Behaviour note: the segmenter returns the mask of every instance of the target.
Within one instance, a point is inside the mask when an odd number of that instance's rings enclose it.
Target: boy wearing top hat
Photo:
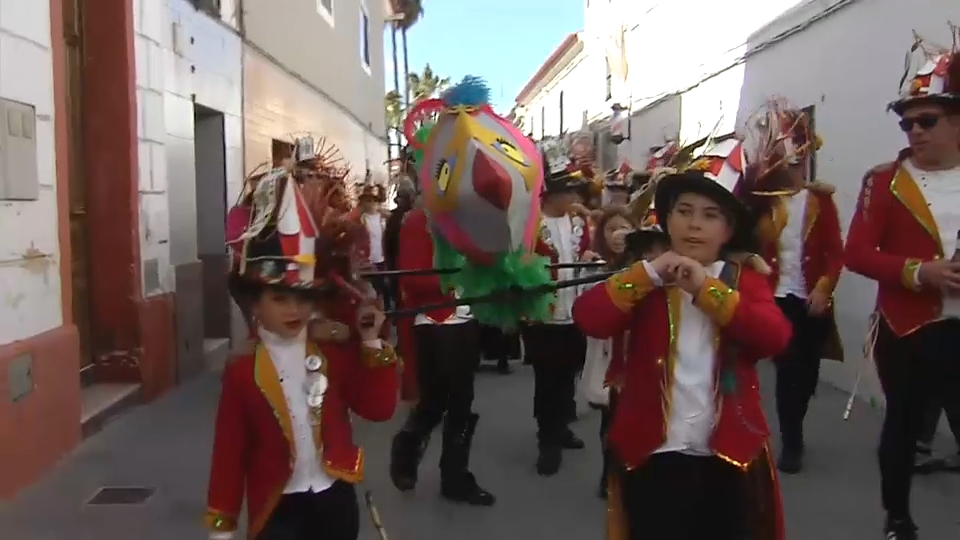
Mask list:
[[[779,354],[789,343],[791,327],[775,303],[766,278],[752,268],[725,259],[735,252],[753,252],[753,219],[748,209],[724,186],[697,170],[668,175],[658,183],[654,202],[659,220],[670,239],[670,250],[652,261],[641,261],[586,292],[575,302],[573,316],[578,326],[590,337],[606,338],[629,331],[621,383],[607,444],[624,470],[610,490],[609,532],[615,537],[644,540],[649,538],[739,540],[746,538],[782,540],[784,533],[776,475],[768,460],[768,428],[761,408],[756,361]]]
[[[521,332],[526,359],[533,365],[535,377],[534,400],[534,416],[537,423],[539,452],[536,468],[539,475],[550,476],[559,472],[563,449],[582,449],[585,445],[568,426],[576,417],[576,379],[585,362],[586,339],[573,322],[571,311],[578,290],[573,286],[556,291],[549,321],[522,325]],[[589,249],[591,242],[590,229],[586,219],[573,211],[578,192],[586,183],[582,172],[574,167],[565,155],[560,155],[552,164],[545,158],[544,170],[549,172],[545,179],[541,202],[541,219],[540,234],[533,249],[536,253],[548,258],[551,264],[557,264],[596,260],[599,256]],[[554,281],[575,278],[574,269],[556,269],[552,271]]]
[[[888,107],[900,117],[899,126],[910,144],[893,163],[877,167],[866,174],[845,246],[847,268],[879,283],[872,335],[868,337],[886,401],[885,416],[880,438],[879,457],[883,506],[888,514],[885,526],[887,540],[913,540],[919,536],[910,511],[910,492],[916,448],[932,399],[960,400],[960,364],[955,357],[960,343],[960,263],[950,258],[956,251],[960,220],[955,201],[960,185],[960,49],[960,30],[953,26],[954,49],[937,48],[921,41],[911,49],[915,60],[904,75],[900,98]]]
[[[231,294],[251,320],[255,335],[249,352],[238,355],[225,367],[215,426],[207,512],[211,540],[233,540],[244,500],[248,518],[247,537],[256,540],[305,540],[309,539],[356,540],[359,533],[359,507],[353,486],[363,478],[364,454],[352,438],[351,414],[373,421],[386,421],[392,417],[397,401],[397,355],[378,337],[384,318],[379,308],[356,291],[362,284],[352,282],[350,254],[363,242],[363,235],[346,217],[314,220],[313,210],[297,184],[284,168],[259,177],[249,204],[233,208],[228,218],[228,236],[234,261],[229,279]],[[319,299],[338,293],[349,299],[338,314],[350,314],[350,325],[339,325],[348,335],[337,335],[336,324],[329,341],[316,342],[308,337],[307,325],[319,316],[314,312]],[[315,215],[327,216],[326,207]]]

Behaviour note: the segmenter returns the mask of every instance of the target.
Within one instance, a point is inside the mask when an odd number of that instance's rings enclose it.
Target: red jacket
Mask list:
[[[243,500],[246,493],[248,520],[248,538],[255,538],[271,515],[291,474],[295,456],[291,420],[277,372],[266,348],[257,345],[254,353],[236,357],[225,367],[215,427],[215,435],[209,484],[207,521],[212,530],[235,531]],[[322,448],[323,467],[334,478],[351,483],[361,482],[363,474],[363,451],[352,441],[351,412],[370,421],[388,421],[394,413],[398,396],[397,357],[387,344],[382,351],[363,348],[356,340],[341,344],[329,343],[308,346],[325,360],[324,369],[330,383],[322,404],[321,421],[314,434],[317,446]]]
[[[920,263],[944,257],[940,233],[919,187],[901,163],[908,155],[904,151],[896,163],[874,169],[865,176],[855,213],[849,229],[845,249],[845,263],[850,270],[878,282],[877,308],[896,335],[903,336],[939,318],[942,308],[942,297],[939,291],[922,290],[913,278]]]
[[[427,217],[423,209],[417,207],[406,214],[401,227],[399,251],[397,265],[397,270],[411,270],[430,269],[434,267],[433,239],[428,227]],[[399,277],[399,284],[404,306],[408,308],[441,303],[453,300],[455,295],[441,292],[439,275],[410,275]],[[444,322],[456,312],[454,307],[431,310],[424,314],[436,322]]]
[[[810,187],[803,218],[804,222],[802,227],[803,243],[802,271],[808,295],[816,289],[829,295],[833,293],[843,267],[843,246],[837,208],[832,197],[832,191],[819,187]],[[772,213],[763,217],[759,224],[759,234],[762,254],[773,271],[770,277],[772,287],[776,287],[779,282],[780,270],[778,258],[780,236],[788,221],[782,199]]]
[[[808,295],[817,290],[832,298],[843,267],[843,244],[837,208],[832,198],[833,188],[825,184],[813,184],[807,188],[809,193],[803,215],[802,235],[803,239],[801,269]],[[770,282],[774,291],[779,284],[780,274],[780,237],[789,219],[783,199],[777,199],[773,211],[763,216],[758,223],[758,234],[761,245],[761,254],[771,268]],[[843,360],[843,351],[835,321],[822,353],[822,357],[837,360]],[[833,305],[829,315],[833,320]]]
[[[641,262],[585,292],[573,304],[574,321],[586,335],[603,340],[630,331],[617,405],[607,439],[611,449],[628,470],[641,466],[666,440],[677,336],[671,330],[677,327],[682,299],[678,288],[655,288]],[[720,391],[720,361],[716,374],[717,422],[709,444],[717,456],[749,472],[765,475],[774,492],[766,494],[764,500],[773,501],[775,530],[761,537],[782,540],[784,533],[781,507],[775,472],[767,462],[769,430],[761,407],[759,383],[755,367],[757,360],[775,356],[788,347],[792,327],[775,303],[765,276],[745,267],[740,272],[736,291],[717,279],[709,278],[694,302],[719,326],[718,356],[729,360],[737,391],[728,395]]]
[[[628,468],[639,466],[665,442],[668,412],[661,404],[668,402],[676,344],[670,330],[677,327],[681,297],[679,288],[655,288],[640,262],[631,268],[584,292],[574,304],[574,319],[579,328],[590,337],[608,339],[629,330],[620,399],[609,436],[612,447]],[[732,462],[745,465],[751,463],[760,453],[767,441],[768,430],[761,406],[755,363],[760,359],[775,356],[787,347],[791,334],[791,326],[775,303],[765,277],[749,269],[743,268],[737,290],[732,290],[717,279],[709,278],[695,303],[720,326],[719,351],[735,350],[733,371],[739,393],[719,398],[719,420],[710,445],[717,454]],[[633,287],[623,287],[622,283],[631,283]]]

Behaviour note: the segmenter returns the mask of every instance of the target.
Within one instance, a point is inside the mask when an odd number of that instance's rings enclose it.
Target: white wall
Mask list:
[[[383,131],[375,132],[360,124],[336,105],[254,50],[245,47],[243,63],[244,81],[245,166],[248,170],[271,159],[271,140],[276,139],[292,142],[292,134],[312,133],[317,138],[322,137],[339,148],[345,160],[351,165],[355,181],[362,180],[366,166],[370,167],[375,182],[385,183],[387,179],[387,149]],[[230,195],[238,193],[241,185],[231,185]],[[383,110],[382,96],[376,105],[378,112]]]
[[[678,95],[670,96],[651,104],[643,109],[632,114],[630,118],[630,139],[623,142],[618,146],[618,160],[627,162],[634,170],[641,170],[645,168],[651,154],[650,149],[663,146],[665,142],[676,139],[681,130],[681,104],[682,98]]]
[[[35,201],[0,201],[0,345],[34,335],[62,325],[62,314],[55,167],[53,77],[49,2],[29,1],[0,2],[0,97],[32,105],[36,108],[37,124],[36,128],[39,198]]]
[[[584,128],[585,113],[588,113],[595,97],[588,59],[581,48],[577,47],[580,53],[572,54],[572,58],[560,59],[568,63],[560,68],[552,79],[545,82],[540,90],[530,98],[528,103],[524,105],[525,115],[524,125],[527,129],[534,126],[533,137],[538,140],[541,136],[541,110],[545,113],[546,122],[543,131],[545,136],[555,136],[560,134],[560,94],[563,93],[563,128],[566,133]]]
[[[948,41],[947,19],[960,20],[960,5],[954,0],[860,0],[787,39],[750,57],[746,65],[741,103],[741,120],[772,94],[783,94],[799,107],[816,105],[815,124],[825,142],[817,157],[818,177],[837,186],[836,200],[844,230],[849,225],[863,173],[874,165],[891,160],[905,142],[896,124],[896,116],[885,112],[886,103],[896,98],[905,54],[912,42],[912,29],[934,40]],[[879,397],[879,389],[872,366],[864,366],[861,352],[868,314],[874,306],[875,283],[845,272],[837,292],[837,314],[848,360],[845,365],[827,363],[823,372],[824,378],[842,387],[850,387],[861,365],[868,377],[867,392]],[[765,30],[766,35],[781,33],[785,26],[803,23],[812,13],[791,14],[788,24]]]
[[[144,295],[173,291],[175,281],[174,266],[197,261],[194,132],[194,101],[224,113],[228,183],[241,184],[243,176],[242,151],[242,83],[241,42],[237,35],[184,0],[133,0],[135,16],[140,187],[141,258],[144,263]],[[157,275],[150,275],[151,260],[157,261]]]

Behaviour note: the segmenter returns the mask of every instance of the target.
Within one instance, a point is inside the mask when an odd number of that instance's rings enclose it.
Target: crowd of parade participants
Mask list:
[[[534,371],[532,407],[539,453],[531,468],[544,477],[554,476],[586,444],[602,445],[598,493],[609,505],[605,526],[608,539],[783,540],[785,532],[778,475],[802,473],[807,445],[803,428],[823,359],[844,361],[834,318],[834,292],[843,267],[878,283],[866,352],[876,366],[886,401],[878,455],[885,520],[871,537],[899,540],[919,538],[909,505],[913,474],[960,469],[960,454],[933,457],[930,445],[943,410],[960,447],[960,366],[956,359],[960,325],[960,222],[960,53],[919,44],[898,98],[889,105],[908,144],[893,160],[866,171],[845,244],[832,186],[813,178],[812,159],[823,143],[802,110],[773,97],[736,132],[655,148],[645,167],[596,171],[590,151],[571,139],[536,144],[492,110],[472,77],[410,112],[394,209],[387,213],[385,187],[351,181],[351,171],[330,146],[309,136],[296,139],[292,155],[250,175],[240,200],[228,215],[227,231],[233,263],[228,285],[250,328],[250,343],[225,368],[216,423],[207,515],[211,540],[234,539],[243,502],[247,509],[246,536],[256,540],[357,540],[361,512],[354,486],[363,479],[364,453],[352,439],[351,415],[379,423],[393,418],[400,400],[412,403],[389,451],[391,481],[399,491],[415,490],[426,447],[440,428],[440,495],[449,501],[484,507],[497,501],[470,469],[471,447],[481,418],[473,409],[475,375],[485,359],[506,376],[520,356]],[[771,455],[771,436],[762,406],[756,364],[769,358],[774,364],[779,453]],[[600,439],[584,443],[569,427],[578,416],[578,397],[601,411]]]

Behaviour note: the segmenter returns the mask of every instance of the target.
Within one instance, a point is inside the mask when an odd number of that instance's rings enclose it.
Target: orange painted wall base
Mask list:
[[[0,445],[0,500],[12,498],[19,489],[35,481],[61,458],[78,444],[81,438],[81,408],[79,374],[79,342],[76,326],[70,325],[60,327],[24,340],[0,346]],[[11,402],[9,396],[8,367],[12,359],[27,353],[32,359],[33,390],[17,402]]]

